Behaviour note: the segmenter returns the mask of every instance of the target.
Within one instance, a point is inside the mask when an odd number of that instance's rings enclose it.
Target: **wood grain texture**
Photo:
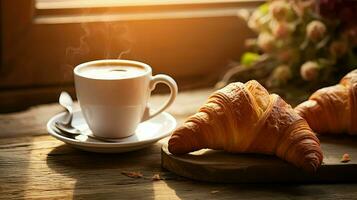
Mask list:
[[[0,199],[332,199],[354,199],[357,195],[357,184],[325,184],[321,185],[311,184],[306,185],[298,184],[250,184],[246,185],[236,184],[215,184],[192,181],[178,176],[161,168],[160,155],[160,148],[163,141],[143,150],[121,154],[103,154],[89,153],[74,149],[48,136],[36,136],[32,137],[10,138],[0,139]],[[124,171],[140,171],[146,178],[130,178],[120,173]],[[164,180],[153,181],[149,178],[158,172]]]
[[[120,154],[102,154],[85,152],[73,148],[47,135],[33,135],[45,133],[45,124],[49,116],[62,110],[56,104],[35,107],[24,112],[0,115],[0,134],[6,132],[15,135],[32,135],[22,137],[0,138],[0,199],[114,199],[228,199],[325,199],[329,200],[342,199],[355,199],[357,195],[357,184],[217,184],[193,181],[176,175],[166,170],[161,167],[161,145],[165,143],[165,139],[148,148],[133,152]],[[189,115],[196,111],[198,107],[204,102],[210,92],[206,90],[180,94],[175,104],[169,111],[177,118],[180,124]],[[125,171],[137,171],[143,174],[145,178],[131,178],[121,174]],[[152,181],[151,177],[158,172],[164,180]],[[160,102],[166,96],[153,98],[153,106],[155,101]]]
[[[255,183],[260,182],[276,183],[277,182],[349,182],[357,182],[357,159],[352,159],[357,157],[357,138],[345,136],[346,137],[320,137],[322,147],[324,155],[323,163],[316,173],[307,173],[300,169],[274,156],[255,154],[232,154],[222,151],[218,151],[206,149],[201,150],[184,155],[178,156],[173,155],[169,152],[167,143],[162,146],[162,166],[167,169],[185,177],[197,180],[213,182]],[[352,158],[351,162],[343,163],[341,161],[342,155],[348,153]]]

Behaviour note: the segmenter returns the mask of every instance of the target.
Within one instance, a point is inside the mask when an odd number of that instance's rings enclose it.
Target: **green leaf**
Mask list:
[[[251,66],[253,64],[257,61],[259,60],[260,56],[259,54],[250,52],[247,52],[243,54],[241,58],[241,64],[247,67]]]

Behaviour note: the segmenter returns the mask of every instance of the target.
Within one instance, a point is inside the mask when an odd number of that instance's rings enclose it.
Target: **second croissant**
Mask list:
[[[256,81],[250,81],[244,84],[242,83],[232,83],[224,88],[213,93],[209,98],[206,104],[201,107],[197,113],[187,119],[187,120],[182,126],[175,130],[169,141],[169,151],[173,154],[183,154],[205,148],[219,150],[223,150],[234,153],[259,153],[271,155],[275,155],[284,160],[308,171],[316,171],[321,164],[323,156],[320,146],[319,141],[305,120],[301,117],[281,98],[277,95],[268,93],[266,89]]]
[[[309,100],[302,103],[295,108],[295,111],[301,116],[306,119],[312,129],[319,134],[340,134],[347,133],[351,135],[357,135],[357,69],[350,72],[342,78],[339,84],[332,86],[323,88],[318,90],[310,96]]]

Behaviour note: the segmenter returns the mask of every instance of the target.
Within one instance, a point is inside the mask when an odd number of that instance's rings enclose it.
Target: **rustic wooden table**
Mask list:
[[[8,137],[0,139],[0,199],[357,199],[357,184],[216,184],[192,181],[178,176],[161,168],[160,148],[163,140],[148,148],[133,152],[120,154],[102,154],[85,152],[70,147],[46,134],[45,123],[52,115],[63,110],[58,105],[52,104],[35,107],[24,112],[0,115],[0,136],[18,136],[16,137]],[[212,90],[208,89],[189,92],[184,92],[180,94],[176,102],[169,110],[181,124],[186,116],[192,114],[201,105]],[[154,106],[159,104],[165,96],[155,96],[152,100]],[[130,177],[122,173],[130,173],[137,172],[143,177]]]

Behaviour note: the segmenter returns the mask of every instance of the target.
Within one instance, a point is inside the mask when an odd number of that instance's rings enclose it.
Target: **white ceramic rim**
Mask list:
[[[147,64],[137,61],[132,60],[116,59],[102,59],[100,60],[96,60],[83,63],[80,64],[75,67],[73,71],[75,75],[76,76],[87,79],[96,80],[111,81],[116,80],[131,79],[145,76],[153,74],[152,73],[152,68]],[[111,63],[120,65],[121,64],[125,64],[139,66],[144,68],[145,70],[145,72],[136,76],[130,77],[107,79],[95,78],[91,78],[84,76],[79,73],[79,70],[84,67],[90,66],[92,65],[103,64],[106,63]]]
[[[157,137],[154,137],[150,139],[141,141],[139,142],[122,142],[118,143],[98,142],[85,142],[70,138],[61,135],[57,133],[51,128],[54,126],[55,120],[62,116],[66,114],[66,112],[62,112],[52,117],[47,123],[47,130],[49,134],[58,139],[66,143],[67,143],[80,146],[89,147],[111,148],[121,148],[137,146],[143,145],[156,142],[161,139],[166,137],[169,136],[176,127],[177,123],[175,118],[171,115],[169,113],[165,112],[160,113],[159,115],[164,115],[166,119],[168,119],[172,124],[171,128],[166,131],[162,134]],[[80,111],[76,111],[75,113],[78,112],[82,112]]]

